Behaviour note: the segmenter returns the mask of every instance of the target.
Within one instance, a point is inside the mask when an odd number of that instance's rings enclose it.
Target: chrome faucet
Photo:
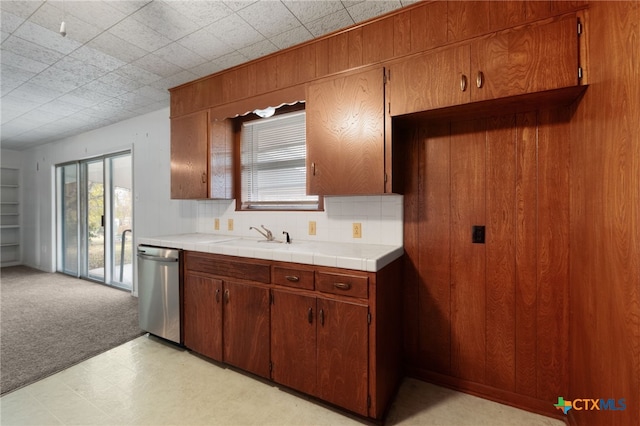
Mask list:
[[[253,229],[255,230],[265,237],[267,241],[274,241],[275,239],[271,231],[264,227],[264,225],[260,225],[265,232],[264,232],[257,228],[252,226],[248,229]]]

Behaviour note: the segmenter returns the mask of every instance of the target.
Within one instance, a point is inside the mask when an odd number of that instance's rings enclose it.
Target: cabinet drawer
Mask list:
[[[368,298],[368,277],[335,273],[323,272],[317,271],[315,277],[316,283],[316,287],[319,291],[353,297]]]
[[[224,256],[194,252],[185,252],[185,270],[201,272],[218,276],[247,280],[268,284],[270,281],[270,268],[268,263],[259,262],[255,258],[248,261],[244,261]]]
[[[299,269],[274,266],[273,268],[272,281],[274,284],[298,288],[313,290],[314,288],[314,272],[311,270],[303,270]]]

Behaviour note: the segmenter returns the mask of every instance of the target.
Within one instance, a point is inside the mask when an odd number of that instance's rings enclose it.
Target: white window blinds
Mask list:
[[[305,111],[299,111],[264,119],[256,120],[244,123],[242,129],[241,169],[242,201],[243,208],[254,209],[316,209],[318,205],[318,196],[306,196],[306,129]]]

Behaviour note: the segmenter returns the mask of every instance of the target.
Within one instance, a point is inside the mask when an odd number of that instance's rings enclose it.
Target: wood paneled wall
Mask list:
[[[405,346],[410,372],[420,377],[528,409],[558,416],[551,402],[568,391],[568,339],[569,249],[569,195],[570,109],[565,108],[463,121],[436,121],[406,132],[408,140],[394,139],[399,157],[407,161],[402,178],[405,198],[405,250],[407,257],[405,311],[409,337]],[[486,225],[486,244],[473,244],[472,225]],[[402,139],[401,131],[394,136]]]
[[[429,1],[419,2],[391,13],[317,39],[312,40],[171,89],[171,118],[269,93],[273,95],[274,103],[280,102],[278,96],[280,90],[329,75],[394,59],[547,17],[554,16],[583,6],[587,1],[516,1],[512,2],[496,1]],[[281,102],[291,102],[289,98]]]
[[[577,108],[572,121],[571,178],[571,223],[570,376],[568,398],[601,398],[626,399],[625,411],[586,411],[570,410],[568,415],[573,425],[637,425],[640,418],[640,84],[640,2],[624,2],[592,2],[589,12],[590,62],[590,86]]]

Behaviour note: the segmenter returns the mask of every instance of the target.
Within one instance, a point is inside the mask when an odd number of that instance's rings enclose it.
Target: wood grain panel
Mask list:
[[[411,16],[411,52],[419,52],[446,44],[447,40],[447,2],[436,1],[434,2],[425,2],[418,7],[410,10]]]
[[[355,68],[364,65],[365,63],[363,60],[363,27],[358,27],[348,31],[348,68]]]
[[[574,86],[578,84],[577,74],[578,64],[578,44],[575,17],[569,17],[561,20],[520,30],[498,33],[487,38],[476,40],[471,44],[471,100],[491,99]],[[484,76],[482,87],[478,88],[475,83],[477,72],[482,72]]]
[[[450,209],[451,199],[450,163],[450,127],[448,122],[430,123],[424,131],[420,146],[416,151],[420,164],[418,221],[419,269],[419,296],[420,318],[419,322],[420,364],[431,370],[445,374],[451,374],[451,257],[450,247],[451,213]]]
[[[390,59],[394,56],[394,16],[375,21],[363,27],[362,32],[362,64],[370,64]]]
[[[516,289],[515,240],[516,222],[515,208],[516,160],[516,138],[515,115],[488,118],[487,138],[486,189],[486,211],[487,217],[486,242],[486,384],[505,390],[513,391],[515,387],[516,364],[515,353],[515,297]]]
[[[267,284],[270,283],[270,265],[268,261],[256,259],[250,259],[192,251],[186,251],[184,256],[185,264],[185,268],[193,271],[197,271],[223,277],[227,277],[239,279],[244,279]]]
[[[255,77],[255,93],[260,94],[272,91],[277,88],[277,61],[276,57],[270,56],[262,60],[255,62],[249,65],[251,72]]]
[[[224,346],[224,362],[266,378],[270,377],[269,367],[270,357],[270,322],[269,289],[243,284],[236,282],[224,281],[224,319],[223,324]]]
[[[248,76],[248,69],[245,65],[240,67],[234,68],[227,71],[222,74],[222,99],[223,103],[231,102],[236,100],[245,98],[255,93],[255,82],[251,83]]]
[[[276,57],[277,67],[277,88],[284,88],[309,81],[315,78],[316,74],[316,53],[314,44],[307,44],[301,47],[283,52]]]
[[[516,115],[517,137],[515,202],[516,206],[515,253],[515,283],[516,287],[515,314],[515,346],[516,378],[515,391],[520,394],[535,397],[537,393],[537,329],[536,322],[537,308],[537,144],[537,112]]]
[[[327,72],[330,74],[346,70],[349,68],[349,32],[343,32],[333,36],[328,39],[328,63]]]
[[[187,272],[184,277],[183,309],[184,315],[184,346],[200,354],[221,362],[223,357],[222,348],[222,306],[221,302],[222,294],[222,281]]]
[[[170,119],[171,120],[171,199],[203,199],[208,197],[209,147],[209,136],[208,131],[209,121],[208,110]]]
[[[384,100],[383,69],[377,68],[371,70],[310,84],[307,89],[307,188],[309,194],[335,195],[384,193]]]
[[[329,74],[329,38],[323,38],[315,41],[316,59],[316,77],[322,77]]]
[[[210,171],[209,175],[210,187],[209,198],[229,199],[233,197],[233,123],[231,119],[223,120],[211,120],[210,125],[210,154],[211,158],[210,163]]]
[[[485,277],[486,248],[484,244],[473,244],[471,240],[472,226],[486,224],[485,207],[485,163],[486,125],[484,120],[452,123],[451,138],[451,321],[452,375],[480,383],[485,383],[486,343],[486,300]]]
[[[494,31],[515,26],[526,20],[526,1],[489,1],[489,21],[490,29]]]
[[[544,18],[551,14],[551,5],[552,1],[548,0],[542,1],[535,0],[533,1],[527,1],[523,2],[525,7],[525,15],[527,20],[532,20]]]
[[[317,305],[319,318],[318,329],[318,389],[320,398],[362,415],[368,415],[367,399],[368,391],[368,327],[367,320],[368,308],[365,306],[321,298],[317,298]]]
[[[411,53],[411,11],[406,11],[393,16],[393,56],[402,56]]]
[[[463,75],[469,78],[469,45],[464,45],[436,52],[431,52],[390,65],[391,79],[389,84],[390,114],[394,116],[468,103],[470,96],[470,89],[461,90],[460,81]]]
[[[568,311],[569,253],[569,164],[570,145],[566,142],[570,139],[569,125],[570,115],[567,109],[560,110],[544,110],[539,112],[538,150],[538,260],[537,271],[538,281],[537,342],[538,354],[537,358],[538,390],[537,395],[539,399],[551,400],[567,392],[568,362]]]
[[[640,2],[591,2],[588,22],[590,47],[591,85],[575,112],[571,124],[571,188],[570,353],[570,394],[618,395],[625,398],[627,406],[625,411],[604,411],[595,416],[587,411],[568,413],[572,423],[589,426],[602,425],[636,425],[640,414],[640,329],[640,204],[640,137],[638,131],[640,112],[640,87],[637,83],[640,66]]]
[[[272,289],[273,295],[273,303],[271,307],[271,359],[273,364],[272,379],[276,382],[311,395],[317,395],[316,375],[317,357],[316,325],[317,319],[316,298]]]
[[[486,1],[447,1],[448,12],[447,10],[447,26],[448,42],[453,42],[466,39],[486,33],[490,30],[490,2]]]

